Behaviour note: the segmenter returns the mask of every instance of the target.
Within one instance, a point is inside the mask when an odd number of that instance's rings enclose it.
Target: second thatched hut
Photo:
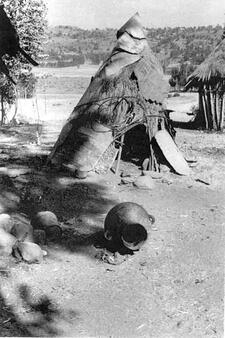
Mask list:
[[[196,117],[196,123],[201,127],[208,130],[215,130],[219,131],[223,130],[224,124],[225,100],[225,30],[220,41],[217,45],[211,54],[207,57],[205,61],[199,65],[196,69],[190,76],[185,87],[186,90],[193,88],[198,89],[199,95],[199,109],[198,113]]]

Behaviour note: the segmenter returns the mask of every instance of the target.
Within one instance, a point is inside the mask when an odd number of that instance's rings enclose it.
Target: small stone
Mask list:
[[[140,189],[146,190],[150,190],[154,189],[155,185],[153,179],[152,180],[151,176],[139,176],[133,184],[135,184],[133,185]]]
[[[131,174],[123,171],[123,173],[122,171],[120,176],[123,178],[131,177]]]
[[[189,167],[193,168],[191,167],[197,167],[198,166],[198,162],[191,162],[193,163],[188,163]]]
[[[121,179],[121,184],[129,184],[134,182],[134,178],[130,177],[126,177],[126,178]]]
[[[11,230],[13,225],[12,220],[10,216],[11,215],[5,214],[0,214],[0,228],[4,230],[9,233],[10,233]]]
[[[47,253],[40,248],[40,246],[34,243],[30,242],[17,242],[15,245],[13,250],[16,257],[21,256],[23,260],[29,263],[38,263],[42,262],[43,258]]]
[[[25,220],[27,219],[21,219],[19,220],[17,219],[16,223],[13,225],[10,233],[14,236],[19,240],[22,241],[26,241],[33,242],[33,228],[28,221]]]
[[[8,256],[11,255],[13,246],[15,244],[16,240],[16,238],[2,229],[0,229],[0,255]]]
[[[165,178],[164,179],[163,178],[161,182],[167,184],[167,185],[171,185],[173,182],[173,180]]]
[[[17,194],[10,191],[1,191],[2,195],[0,197],[0,207],[1,213],[3,213],[7,210],[14,210],[18,208],[20,203],[20,199],[19,196],[15,195]]]
[[[31,225],[36,229],[40,229],[47,230],[45,229],[49,226],[58,225],[58,221],[57,217],[53,212],[49,211],[39,211],[31,220]]]
[[[160,172],[161,172],[165,173],[170,172],[170,168],[166,165],[162,164],[160,164]]]
[[[44,230],[46,234],[47,240],[52,241],[56,241],[60,239],[62,235],[62,230],[59,224],[57,217],[53,212],[49,211],[42,211],[38,213],[31,219],[31,223],[34,228],[40,230]]]
[[[14,178],[18,176],[23,175],[30,173],[31,173],[31,169],[21,168],[16,169],[15,167],[15,169],[13,168],[9,169],[8,169],[7,173],[9,177]]]
[[[12,178],[14,178],[18,176],[27,174],[31,172],[31,169],[25,168],[12,168],[0,167],[0,173],[6,175],[7,175]]]
[[[158,172],[154,171],[147,171],[143,170],[143,172],[142,170],[143,176],[150,176],[154,179],[160,179],[162,178],[162,174]]]

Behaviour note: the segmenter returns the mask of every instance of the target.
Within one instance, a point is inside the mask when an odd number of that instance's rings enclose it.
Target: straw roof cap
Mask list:
[[[137,13],[129,19],[117,32],[117,39],[124,33],[126,32],[134,38],[139,39],[145,39],[145,34],[144,34],[140,19],[140,17],[138,13]]]
[[[223,38],[221,42],[217,45],[213,51],[196,69],[189,77],[187,83],[185,87],[187,89],[193,87],[198,87],[200,84],[209,83],[215,84],[225,80],[225,39]]]

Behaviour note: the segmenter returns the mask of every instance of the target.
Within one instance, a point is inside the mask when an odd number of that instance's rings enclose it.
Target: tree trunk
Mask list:
[[[224,100],[224,95],[225,94],[221,93],[219,95],[219,105],[218,103],[219,109],[218,108],[219,115],[219,119],[218,130],[222,130],[223,129],[224,121],[224,113],[225,109]]]
[[[203,96],[202,94],[203,100],[203,109],[205,121],[205,127],[208,131],[209,127],[208,114],[208,108],[205,95],[205,91],[203,91]]]
[[[204,94],[203,90],[200,89],[199,92],[199,110],[196,117],[195,121],[197,125],[197,126],[202,127],[206,129],[208,128],[208,121],[206,113],[206,108],[204,102]]]
[[[208,125],[208,129],[211,130],[213,129],[213,118],[212,114],[211,103],[210,88],[207,86],[205,90],[206,94],[206,101],[207,109]]]
[[[3,95],[1,95],[1,125],[3,125],[5,121],[5,115],[4,102]]]
[[[212,92],[212,111],[213,125],[213,129],[216,130],[218,129],[218,117],[217,113],[218,115],[217,102],[217,94],[214,92]]]
[[[15,122],[16,117],[18,110],[18,92],[16,88],[15,89],[16,98],[15,101],[15,107],[14,114],[11,120],[11,122]]]

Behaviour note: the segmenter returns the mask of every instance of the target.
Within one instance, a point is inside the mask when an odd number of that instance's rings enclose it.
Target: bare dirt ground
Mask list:
[[[55,212],[61,223],[63,230],[63,238],[55,243],[50,243],[43,247],[48,253],[42,264],[17,263],[13,257],[0,257],[0,336],[34,336],[111,337],[151,337],[155,338],[194,337],[223,337],[223,286],[224,256],[223,231],[225,215],[225,188],[224,183],[225,161],[225,134],[177,129],[176,141],[186,158],[194,161],[193,176],[197,181],[192,178],[182,177],[169,172],[163,173],[162,178],[155,180],[155,188],[147,191],[135,188],[132,184],[121,184],[121,178],[110,172],[105,175],[94,175],[84,180],[79,180],[63,172],[58,173],[45,167],[46,158],[56,138],[62,124],[60,117],[53,123],[49,117],[41,129],[41,146],[36,145],[36,127],[32,125],[23,125],[0,128],[0,213],[7,212],[13,216],[25,212],[29,217],[37,211],[48,210]],[[117,203],[124,201],[133,201],[144,206],[149,213],[155,216],[156,222],[147,242],[141,251],[132,256],[120,265],[111,265],[103,262],[99,257],[100,249],[96,249],[94,245],[96,239],[102,231],[104,218],[109,209]],[[135,177],[142,175],[139,164],[122,161],[120,168],[121,172],[128,173]],[[47,113],[53,108],[60,110],[65,108],[61,100],[53,102],[48,100]]]
[[[0,277],[1,282],[0,297],[0,319],[2,336],[44,336],[103,337],[223,337],[223,253],[224,191],[223,183],[225,166],[224,147],[224,135],[192,131],[177,130],[177,143],[187,156],[197,159],[197,165],[193,170],[196,177],[200,177],[209,185],[170,173],[164,174],[163,179],[156,180],[154,189],[150,191],[139,190],[130,185],[120,185],[121,179],[111,172],[103,176],[93,176],[85,180],[78,180],[63,173],[55,173],[44,168],[43,164],[51,142],[38,146],[34,144],[33,127],[28,125],[1,129],[1,167],[8,168],[8,172],[2,169],[1,180],[1,212],[16,213],[24,212],[29,215],[38,210],[50,210],[55,212],[64,227],[64,238],[58,243],[50,243],[45,248],[49,254],[43,263],[31,265],[15,262],[13,258],[1,258]],[[109,265],[98,258],[98,250],[93,245],[93,235],[102,230],[104,217],[110,207],[121,201],[134,201],[144,206],[149,213],[155,216],[156,224],[147,243],[142,250],[120,265]],[[120,170],[137,176],[141,173],[138,166],[131,163],[122,162]],[[29,190],[31,198],[27,202],[23,198],[23,190]]]

